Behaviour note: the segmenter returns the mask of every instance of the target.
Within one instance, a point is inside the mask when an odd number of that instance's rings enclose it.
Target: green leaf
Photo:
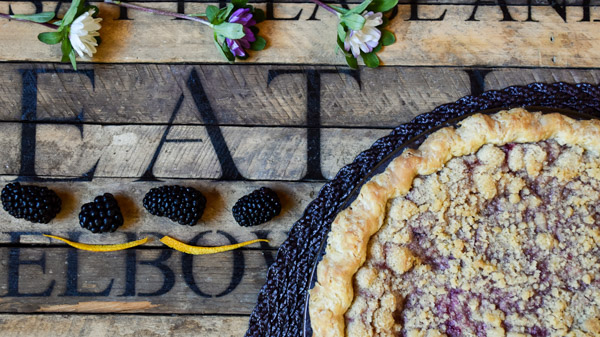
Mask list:
[[[42,23],[48,22],[54,18],[54,12],[41,12],[43,13],[31,14],[19,14],[11,15],[12,18],[31,21],[33,22]]]
[[[354,56],[350,54],[351,55],[345,55],[345,58],[348,65],[351,69],[358,69],[358,63],[356,58],[354,58]]]
[[[381,40],[381,44],[384,46],[388,46],[396,42],[396,41],[395,37],[393,33],[387,30],[382,30]]]
[[[51,45],[59,43],[63,39],[64,35],[60,32],[43,32],[45,33],[41,33],[38,35],[38,39],[42,42]]]
[[[256,51],[258,51],[263,50],[266,46],[266,41],[263,37],[257,36],[255,41],[251,43],[250,49]]]
[[[61,62],[68,62],[69,60],[69,54],[73,51],[72,46],[68,38],[62,40],[61,48],[62,56]]]
[[[374,53],[379,53],[377,52],[381,51],[382,47],[382,43],[381,42],[371,51]]]
[[[390,22],[388,18],[386,16],[382,16],[382,24],[378,26],[378,27],[382,28],[387,26]]]
[[[358,31],[362,29],[366,21],[366,19],[362,16],[358,14],[353,13],[351,14],[346,14],[341,17],[341,22],[345,24],[348,28],[353,30]]]
[[[228,61],[233,63],[235,60],[235,56],[231,51],[227,45],[225,41],[221,45],[223,53],[227,59]]]
[[[69,26],[74,20],[77,14],[78,8],[81,2],[81,0],[73,0],[69,9],[66,13],[62,20],[61,25],[62,26]]]
[[[222,22],[226,21],[229,16],[234,8],[233,4],[230,3],[226,5],[226,7],[220,9],[219,12],[218,16],[217,16],[220,22]]]
[[[243,28],[243,25],[236,23],[223,22],[223,23],[214,26],[214,31],[218,34],[231,39],[242,39],[245,35]]]
[[[378,67],[380,63],[379,59],[375,53],[374,52],[366,53],[362,53],[361,51],[361,55],[366,66],[370,68],[376,68]]]
[[[350,10],[348,13],[353,13],[360,14],[374,1],[372,0],[364,0],[361,4],[351,9]]]
[[[369,5],[367,9],[370,11],[379,12],[386,12],[392,9],[397,6],[398,2],[398,0],[373,0],[373,2]]]
[[[254,8],[253,17],[253,19],[257,22],[255,23],[259,23],[265,20],[265,13],[262,9],[258,8]]]
[[[252,31],[252,32],[255,36],[256,35],[259,33],[259,28],[255,26],[251,26],[251,27],[248,28]]]
[[[223,56],[224,57],[227,59],[227,57],[223,51],[221,46],[217,40],[215,36],[214,42],[217,49]]]
[[[350,10],[345,8],[333,5],[328,5],[332,8],[343,15],[344,14],[348,13]]]
[[[246,0],[232,0],[231,2],[236,8],[240,8],[245,7],[248,1]]]
[[[80,16],[81,15],[85,12],[85,8],[84,8],[86,4],[85,5],[86,0],[82,0],[84,1],[80,1],[77,6],[76,17]]]
[[[338,24],[337,27],[337,31],[338,37],[341,41],[345,41],[346,37],[346,33],[347,35],[345,28],[340,24]]]
[[[206,9],[206,16],[209,22],[214,23],[215,20],[219,11],[219,9],[218,7],[213,5],[209,5]]]
[[[72,66],[74,70],[77,70],[76,57],[75,52],[73,49],[69,54],[69,58],[71,62]]]

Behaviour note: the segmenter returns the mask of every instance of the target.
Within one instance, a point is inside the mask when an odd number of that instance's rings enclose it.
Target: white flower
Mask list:
[[[371,52],[378,44],[381,36],[381,31],[375,27],[383,23],[381,11],[376,13],[370,11],[361,15],[366,19],[366,21],[362,29],[358,31],[351,30],[346,36],[344,43],[344,47],[346,51],[352,51],[353,56],[356,58],[360,55],[360,51],[367,53]]]
[[[98,45],[95,37],[101,35],[97,32],[102,26],[98,23],[103,20],[100,18],[93,18],[92,15],[94,11],[91,10],[81,15],[74,20],[70,28],[69,39],[73,48],[80,57],[84,57],[86,53],[91,58],[95,52]]]

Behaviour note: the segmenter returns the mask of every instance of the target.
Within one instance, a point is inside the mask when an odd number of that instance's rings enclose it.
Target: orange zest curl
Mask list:
[[[165,236],[159,241],[171,248],[184,253],[195,255],[213,254],[237,249],[238,248],[258,242],[269,242],[269,240],[263,239],[257,239],[235,244],[214,247],[210,247],[194,246],[186,244],[173,238],[168,236]]]
[[[83,243],[75,242],[56,236],[43,234],[46,238],[47,237],[62,241],[75,248],[88,251],[101,252],[107,252],[123,250],[141,245],[149,241],[147,237],[139,240],[126,243],[118,244],[108,244],[104,245],[98,244],[87,244]]]

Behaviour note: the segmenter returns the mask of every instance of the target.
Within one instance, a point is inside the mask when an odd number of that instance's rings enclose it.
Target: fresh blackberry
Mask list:
[[[153,188],[146,194],[143,200],[143,205],[152,215],[161,216],[166,216],[171,220],[177,222],[182,225],[187,225],[191,226],[195,225],[202,216],[205,209],[206,199],[203,194],[194,188],[175,185],[170,185]]]
[[[45,187],[35,186],[31,185],[23,186],[17,182],[6,185],[2,190],[0,198],[4,209],[6,211],[15,218],[23,218],[31,222],[44,223],[50,222],[61,210],[61,200],[55,192]]]
[[[106,193],[102,195],[95,197],[94,201],[83,205],[79,214],[79,219],[81,227],[89,230],[93,233],[106,232],[113,232],[123,225],[124,221],[121,211],[117,202],[113,195],[109,193]]]
[[[245,227],[258,225],[267,222],[280,213],[281,209],[281,203],[276,193],[272,190],[266,187],[263,187],[249,194],[244,196],[237,201],[232,209],[233,215],[238,224]]]

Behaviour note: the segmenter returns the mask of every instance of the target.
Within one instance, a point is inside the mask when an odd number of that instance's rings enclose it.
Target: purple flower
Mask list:
[[[243,25],[244,37],[240,39],[232,39],[226,38],[227,45],[233,54],[238,57],[246,57],[245,49],[250,49],[250,44],[256,40],[255,34],[251,31],[249,27],[256,25],[256,21],[253,19],[253,15],[249,8],[240,8],[233,12],[229,18],[227,22],[233,23],[237,23]]]

